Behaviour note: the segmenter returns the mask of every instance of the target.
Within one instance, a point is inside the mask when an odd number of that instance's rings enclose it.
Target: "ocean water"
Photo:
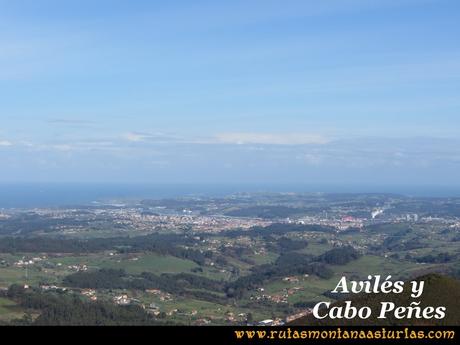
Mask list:
[[[20,208],[43,207],[77,205],[87,205],[97,202],[106,202],[125,199],[160,198],[169,198],[194,195],[216,195],[220,193],[226,193],[224,188],[216,186],[169,185],[111,184],[78,184],[28,183],[26,184],[0,184],[0,208]]]
[[[0,184],[0,208],[18,208],[51,207],[75,205],[89,205],[96,201],[100,202],[121,201],[119,200],[150,198],[154,199],[179,197],[184,196],[222,196],[234,193],[247,192],[296,192],[300,193],[313,192],[338,193],[390,193],[421,197],[460,197],[460,186],[386,186],[342,185],[328,185],[274,184],[270,185],[242,184],[222,184],[216,185],[202,184],[96,184],[70,183],[66,184],[50,183],[16,183],[14,184]]]

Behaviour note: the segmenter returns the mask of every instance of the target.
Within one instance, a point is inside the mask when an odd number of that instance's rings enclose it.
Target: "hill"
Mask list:
[[[362,326],[369,325],[382,325],[380,326],[392,325],[460,325],[460,281],[448,277],[435,274],[431,274],[415,278],[419,281],[425,281],[425,286],[423,294],[420,298],[415,299],[410,296],[410,289],[405,289],[403,293],[399,294],[361,294],[352,300],[352,305],[358,308],[366,306],[370,307],[372,311],[372,315],[367,319],[363,320],[356,318],[350,320],[342,319],[332,319],[328,317],[320,320],[316,318],[311,314],[295,320],[290,323],[292,325],[320,325],[347,326],[358,325]],[[420,306],[422,309],[429,306],[437,307],[444,306],[447,308],[445,318],[441,320],[433,319],[428,320],[424,319],[397,319],[393,313],[388,313],[388,318],[382,319],[377,318],[381,308],[381,302],[392,302],[399,306],[408,307],[413,301],[420,301]],[[345,306],[345,301],[340,301],[330,306]]]

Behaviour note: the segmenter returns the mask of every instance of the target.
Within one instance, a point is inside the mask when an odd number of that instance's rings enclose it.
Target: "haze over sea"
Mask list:
[[[19,208],[52,207],[78,205],[89,205],[98,202],[111,202],[150,198],[154,199],[197,196],[222,196],[234,193],[282,192],[311,193],[321,192],[328,193],[391,193],[422,197],[460,197],[460,186],[412,186],[344,185],[340,186],[336,185],[280,184],[275,185],[223,184],[216,185],[208,184],[121,184],[43,183],[17,183],[15,184],[0,184],[0,208]]]

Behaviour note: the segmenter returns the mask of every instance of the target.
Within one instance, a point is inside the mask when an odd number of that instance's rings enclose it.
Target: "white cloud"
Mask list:
[[[258,144],[281,145],[294,145],[317,144],[325,144],[331,141],[330,140],[320,135],[314,134],[290,133],[274,134],[276,133],[263,133],[241,132],[234,132],[230,133],[222,133],[215,136],[216,140],[221,143],[236,144]]]
[[[4,146],[5,147],[14,145],[9,141],[5,140],[0,140],[0,146]]]
[[[65,144],[56,144],[58,145],[53,145],[51,146],[53,150],[54,149],[58,151],[67,152],[74,150],[73,149],[73,147],[71,145]]]
[[[120,137],[126,141],[133,142],[142,142],[159,143],[163,142],[164,143],[183,142],[185,139],[171,135],[159,132],[152,133],[134,132],[127,132]]]
[[[123,140],[124,139],[131,142],[141,142],[148,138],[150,136],[145,134],[133,132],[129,132],[122,135]]]

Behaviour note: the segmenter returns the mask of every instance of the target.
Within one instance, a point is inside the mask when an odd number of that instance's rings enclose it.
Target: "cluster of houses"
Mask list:
[[[74,271],[78,272],[81,271],[87,271],[88,269],[87,265],[83,264],[79,265],[71,265],[67,266],[68,269]]]
[[[54,267],[54,264],[48,261],[43,261],[47,259],[46,255],[41,257],[36,257],[30,258],[24,257],[13,263],[14,266],[22,268],[23,267],[27,267],[41,262],[44,268],[45,267]],[[88,269],[87,265],[85,264],[78,264],[74,265],[68,265],[67,267],[69,270],[78,272],[81,271],[87,271]],[[63,267],[62,263],[59,262],[55,264],[58,267]]]
[[[61,287],[54,285],[40,285],[41,290],[44,291],[59,291],[63,292],[67,291],[67,288],[65,287]]]
[[[147,312],[152,314],[156,316],[158,316],[159,315],[161,311],[160,312],[160,307],[158,306],[154,303],[150,303],[149,305],[145,307],[145,308]]]
[[[147,289],[146,292],[154,295],[159,297],[160,301],[170,301],[173,299],[171,294],[164,292],[158,289]]]
[[[240,313],[236,315],[232,312],[227,312],[225,316],[226,316],[225,320],[229,322],[239,322],[243,321],[247,319],[247,314],[245,313]]]
[[[89,299],[93,301],[97,301],[97,299],[96,290],[92,289],[85,289],[81,291],[81,294],[89,298]]]
[[[262,320],[263,321],[258,322],[257,325],[262,326],[281,326],[285,324],[286,323],[288,323],[312,313],[312,309],[308,308],[302,311],[288,316],[283,320],[279,318]]]
[[[14,266],[19,267],[24,267],[36,264],[36,263],[41,261],[47,257],[34,257],[30,259],[28,259],[24,258],[19,260],[14,263]]]
[[[261,301],[265,300],[270,301],[276,303],[288,303],[288,298],[299,291],[304,289],[303,287],[295,286],[295,287],[283,289],[283,293],[270,295],[265,293],[265,288],[258,288],[257,291],[259,293],[250,297],[251,300]],[[283,282],[293,283],[297,283],[301,280],[298,277],[292,276],[282,278]],[[309,277],[306,274],[305,277]]]
[[[303,317],[312,313],[312,309],[309,308],[305,310],[295,314],[290,315],[286,317],[286,323],[288,323],[295,320]]]
[[[276,318],[274,319],[269,319],[263,320],[257,323],[258,326],[281,326],[285,324],[285,322],[280,318]]]
[[[123,294],[113,297],[113,299],[114,303],[118,305],[128,305],[132,303],[133,299],[131,299],[127,294]]]

